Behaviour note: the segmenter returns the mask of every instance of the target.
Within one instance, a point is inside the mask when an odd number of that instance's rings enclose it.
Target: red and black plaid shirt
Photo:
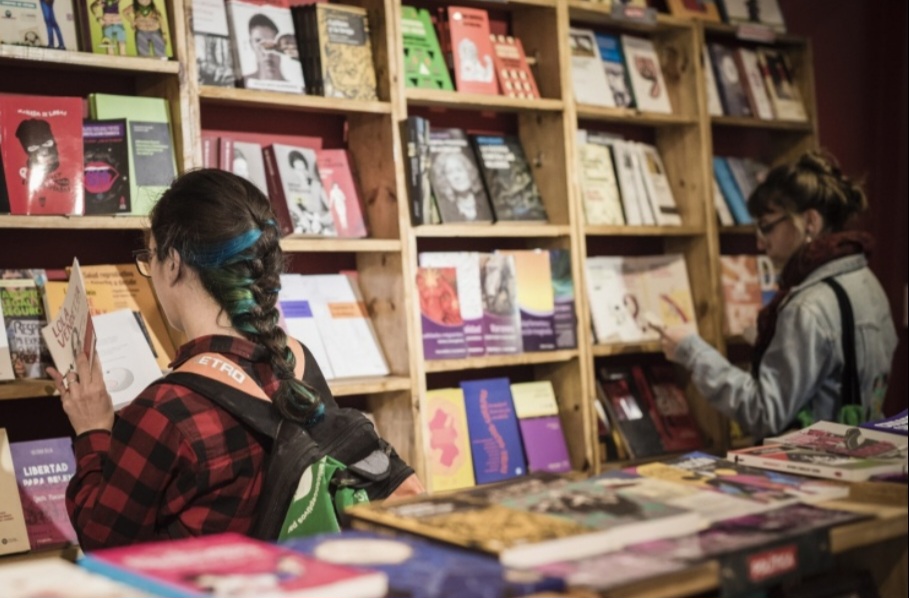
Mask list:
[[[74,444],[78,468],[67,489],[67,508],[84,551],[153,540],[229,531],[246,533],[251,529],[262,484],[265,451],[260,441],[237,419],[202,396],[182,386],[166,383],[153,384],[119,412],[112,431],[90,431],[79,436]],[[192,341],[182,346],[172,366],[176,367],[194,355],[205,352],[221,353],[242,366],[270,396],[277,388],[266,349],[251,342],[230,336],[209,336]],[[318,368],[307,367],[305,379],[316,383],[317,390],[329,392]]]

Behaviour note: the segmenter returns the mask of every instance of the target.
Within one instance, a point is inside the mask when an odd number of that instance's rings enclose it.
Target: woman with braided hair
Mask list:
[[[825,420],[854,425],[863,419],[880,419],[897,338],[889,302],[877,278],[868,267],[867,256],[872,247],[872,237],[850,227],[854,217],[868,207],[863,188],[842,173],[833,157],[821,152],[807,152],[792,164],[781,165],[771,170],[749,198],[747,207],[756,220],[758,247],[766,253],[779,273],[779,292],[757,317],[758,334],[750,373],[737,368],[697,335],[680,329],[660,329],[664,354],[690,371],[694,384],[712,405],[750,430],[756,438],[777,434],[792,426]]]
[[[253,527],[263,489],[263,475],[271,440],[255,433],[229,411],[192,389],[170,381],[167,377],[148,387],[115,415],[97,357],[91,366],[81,354],[75,371],[64,377],[52,367],[48,369],[61,395],[62,406],[74,429],[77,470],[67,489],[67,506],[83,550],[227,531],[248,533]],[[171,366],[176,369],[199,354],[214,355],[242,368],[243,373],[258,384],[284,418],[315,426],[329,409],[338,409],[316,362],[307,349],[287,336],[280,327],[277,300],[284,263],[277,226],[267,198],[251,182],[224,170],[195,170],[177,178],[152,210],[146,249],[136,252],[138,272],[150,278],[161,306],[170,324],[186,338]],[[423,491],[412,470],[391,450],[391,459],[399,461],[396,495]]]

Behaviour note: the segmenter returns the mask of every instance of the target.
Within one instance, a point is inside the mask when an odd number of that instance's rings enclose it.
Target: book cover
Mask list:
[[[447,223],[492,223],[493,214],[469,140],[464,130],[456,128],[431,128],[429,145],[430,157],[430,182],[442,222]]]
[[[265,148],[265,158],[269,184],[269,194],[281,221],[283,212],[289,219],[291,234],[297,234],[321,236],[337,236],[327,194],[322,182],[318,168],[316,150],[306,147],[276,143]]]
[[[621,41],[628,69],[636,106],[639,110],[669,114],[673,111],[658,55],[654,44],[651,39],[628,35],[621,35]]]
[[[484,308],[480,269],[480,254],[476,252],[421,252],[418,256],[419,266],[430,268],[454,267],[456,272],[458,306],[463,323],[463,332],[466,343],[468,356],[483,356],[486,352],[484,333]]]
[[[612,366],[600,368],[597,382],[602,390],[604,407],[620,433],[633,458],[637,459],[656,456],[667,451],[662,443],[661,436],[654,422],[648,405],[644,402],[630,369]]]
[[[724,21],[733,25],[762,25],[768,27],[778,33],[786,33],[785,23],[778,0],[723,0],[719,3]]]
[[[299,597],[340,595],[363,598],[382,598],[388,590],[386,574],[323,561],[272,543],[260,541],[236,533],[220,533],[207,536],[141,543],[130,546],[95,550],[78,560],[79,565],[89,571],[102,574],[154,594],[173,597],[242,595]]]
[[[172,134],[168,102],[163,98],[116,95],[93,93],[89,97],[92,120],[108,120],[125,118],[127,122],[127,136],[129,143],[129,172],[131,203],[131,214],[136,215],[147,215],[160,196],[171,183],[177,174],[174,142]]]
[[[221,154],[220,163],[222,168],[246,179],[254,184],[264,194],[268,195],[267,177],[261,143],[240,140],[229,137],[223,136],[219,139],[220,145],[219,150]]]
[[[129,164],[129,147],[127,137],[127,119],[115,119],[104,121],[84,121],[83,127],[84,171],[84,211],[85,215],[104,214],[129,213],[131,209]]]
[[[636,143],[639,153],[640,159],[639,163],[643,181],[657,226],[670,226],[682,224],[682,217],[673,193],[666,170],[659,152],[655,146],[643,143]]]
[[[547,216],[541,197],[519,139],[514,136],[486,135],[469,135],[475,150],[478,162],[495,215],[496,221],[529,221],[546,222]]]
[[[752,113],[762,120],[771,120],[775,117],[759,65],[756,51],[743,47],[739,47],[734,50],[734,56],[739,72],[742,83],[748,98]]]
[[[591,317],[596,343],[603,344],[613,342],[626,342],[642,340],[644,335],[636,319],[637,310],[633,310],[634,295],[624,274],[624,258],[619,256],[591,256],[586,259],[585,265],[586,275],[585,280],[591,312]]]
[[[555,335],[555,344],[557,349],[572,349],[577,347],[577,316],[575,308],[575,293],[572,273],[570,249],[549,249],[550,267],[552,278],[554,305],[553,327]]]
[[[748,166],[745,159],[736,157],[726,157],[725,159],[738,188],[746,201],[752,195],[758,184],[755,169]]]
[[[653,337],[653,332],[649,327],[644,316],[649,312],[654,315],[668,327],[685,326],[697,332],[697,324],[686,263],[683,254],[669,253],[649,256],[633,256],[624,258],[623,263],[626,275],[637,279],[638,295],[629,300],[634,304],[632,310],[642,330],[646,330],[645,336]]]
[[[281,288],[279,292],[278,304],[281,315],[281,326],[285,329],[286,333],[302,343],[310,350],[326,380],[331,380],[335,378],[315,317],[312,306],[314,298],[311,288],[312,286],[301,274],[287,273],[281,275]]]
[[[78,259],[74,258],[64,299],[60,308],[48,321],[47,325],[41,328],[41,335],[48,348],[55,368],[64,376],[76,369],[76,358],[82,353],[91,364],[94,354],[96,339],[95,331],[90,311],[89,301],[79,265]]]
[[[493,58],[499,85],[503,96],[514,98],[541,98],[533,73],[528,64],[521,40],[511,36],[498,34],[490,34],[493,51]]]
[[[46,367],[51,365],[51,356],[41,334],[41,329],[48,321],[39,288],[34,279],[0,279],[0,310],[3,314],[13,373],[16,379],[47,379]]]
[[[10,443],[10,449],[30,545],[33,551],[62,547],[79,543],[66,509],[65,499],[66,487],[77,469],[71,441],[68,436]]]
[[[721,282],[723,294],[724,324],[724,334],[731,336],[744,336],[749,337],[752,333],[756,334],[757,316],[763,305],[760,280],[756,256],[748,254],[720,255]]]
[[[470,435],[468,428],[464,394],[462,388],[441,388],[426,391],[424,409],[429,449],[429,484],[432,492],[451,490],[471,487],[475,485]]]
[[[634,107],[634,100],[631,90],[620,40],[617,35],[601,32],[596,32],[595,37],[602,64],[615,106],[629,108]]]
[[[508,355],[522,352],[524,348],[521,330],[521,312],[518,305],[517,272],[514,257],[497,251],[496,253],[480,253],[480,288],[483,294],[483,341],[487,355]]]
[[[678,572],[690,566],[682,560],[674,560],[660,556],[653,556],[628,552],[623,550],[596,555],[580,559],[560,561],[535,567],[534,571],[563,579],[567,586],[574,588],[583,587],[599,592],[622,587],[635,582],[653,578],[663,575]]]
[[[447,25],[451,43],[452,62],[456,85],[459,92],[498,95],[499,91],[494,65],[488,13],[485,9],[472,8],[459,6],[447,6]]]
[[[317,151],[317,161],[320,177],[327,194],[329,207],[335,228],[339,237],[352,238],[363,238],[367,236],[367,228],[364,218],[360,195],[354,179],[354,174],[351,167],[350,157],[346,149],[325,149]]]
[[[753,116],[750,104],[735,59],[734,51],[729,47],[716,43],[708,43],[708,48],[725,115],[737,117],[749,117]]]
[[[868,480],[874,476],[885,475],[907,475],[907,465],[905,457],[898,459],[891,459],[868,457],[855,457],[808,448],[778,444],[767,444],[759,446],[727,451],[727,459],[738,464],[771,471],[786,472],[835,480],[855,482]]]
[[[401,9],[401,23],[403,47],[405,85],[409,88],[426,88],[453,91],[454,87],[428,9],[404,5]]]
[[[539,249],[529,250],[501,250],[497,252],[510,256],[514,259],[516,278],[516,296],[520,317],[520,326],[523,351],[530,352],[555,350],[554,312],[554,296],[548,251]]]
[[[528,471],[532,473],[542,471],[558,473],[565,473],[571,471],[571,462],[561,421],[558,415],[519,419],[519,426],[527,461]]]
[[[569,41],[571,53],[571,72],[575,101],[580,104],[586,104],[610,107],[616,107],[615,98],[606,76],[603,63],[598,52],[595,35],[591,29],[571,27],[569,31]]]
[[[194,0],[191,5],[192,13],[193,38],[194,42],[199,84],[229,87],[234,87],[235,79],[231,40],[225,2],[221,0]]]
[[[890,433],[828,421],[818,421],[805,428],[789,432],[776,436],[765,438],[765,444],[782,444],[840,455],[859,458],[870,458],[905,459],[909,442],[906,438]]]
[[[2,305],[0,305],[0,381],[13,380],[15,377],[10,350],[10,346],[6,327],[6,323],[3,314]]]
[[[66,596],[68,598],[147,598],[151,596],[132,587],[116,582],[103,575],[92,573],[62,558],[44,558],[0,567],[0,587],[4,588],[4,598],[41,598]]]
[[[552,382],[548,380],[514,383],[510,385],[516,416],[520,419],[528,419],[549,416],[558,415],[558,404]]]
[[[736,182],[726,158],[719,156],[712,156],[714,174],[717,182],[728,207],[734,218],[736,224],[741,225],[753,224],[754,221],[747,208],[746,200]]]
[[[654,422],[661,436],[662,445],[666,451],[689,451],[703,448],[703,439],[693,417],[683,389],[677,381],[675,371],[671,365],[663,364],[646,367],[632,366],[632,374],[649,408]]]
[[[405,161],[405,167],[412,225],[430,224],[433,200],[430,179],[430,163],[431,159],[429,145],[430,127],[429,120],[421,117],[409,116],[405,121],[401,121],[402,139],[404,145]]]
[[[887,433],[898,434],[905,436],[909,435],[909,425],[906,424],[909,419],[909,410],[905,409],[894,415],[884,418],[880,420],[867,422],[860,424],[860,427],[875,431]]]
[[[27,527],[20,496],[17,486],[17,479],[12,458],[8,433],[5,428],[0,427],[0,555],[11,554],[28,551],[30,547]]]
[[[707,108],[709,116],[724,116],[723,107],[720,98],[719,91],[708,47],[705,45],[702,49],[702,68],[704,75],[707,99]]]
[[[231,35],[236,80],[245,88],[298,93],[304,93],[304,79],[290,6],[287,0],[226,0],[226,6]]]
[[[457,269],[453,267],[438,267],[422,266],[417,268],[416,285],[419,300],[421,319],[421,331],[424,360],[464,358],[468,355],[468,348],[464,330],[464,321],[461,315],[458,293]]]
[[[23,215],[52,214],[74,215],[82,214],[84,210],[82,123],[82,99],[75,97],[58,97],[4,94],[0,96],[0,157],[3,161],[11,214]]]
[[[510,390],[510,382],[508,378],[495,378],[493,379],[467,380],[459,382],[463,391],[474,467],[475,481],[479,484],[501,481],[526,474],[526,464],[522,449],[521,438]]]
[[[323,3],[315,4],[317,37],[310,42],[318,43],[318,54],[320,62],[320,95],[327,97],[367,100],[377,100],[375,71],[372,55],[369,24],[366,9],[362,7]]]
[[[609,146],[588,142],[578,145],[579,183],[586,225],[625,225],[626,221]]]
[[[722,22],[720,13],[714,0],[667,0],[667,4],[670,12],[673,16],[710,22]]]
[[[133,33],[133,40],[127,40],[127,54],[143,57],[151,57],[161,59],[166,59],[173,56],[173,51],[168,21],[168,12],[167,3],[162,0],[136,0],[128,5],[125,1],[125,6],[121,8],[121,14],[128,24]],[[104,27],[101,33],[106,37],[116,37],[108,28]],[[100,0],[100,4],[110,5],[111,0]]]
[[[392,537],[374,532],[355,530],[346,530],[341,533],[288,541],[284,546],[325,561],[342,565],[358,566],[380,571],[388,576],[389,596],[406,596],[412,598],[507,598],[526,595],[545,590],[561,591],[566,585],[560,578],[530,571],[516,571],[505,568],[493,558],[469,551],[403,535]]]
[[[712,194],[713,204],[717,217],[720,226],[726,226],[728,227],[735,226],[735,221],[721,190],[720,185],[715,175],[713,177]]]
[[[769,48],[758,48],[758,62],[770,100],[774,110],[775,117],[780,120],[807,121],[808,119],[801,93],[792,73],[787,55],[778,50]]]
[[[142,325],[141,313],[127,309],[92,315],[97,341],[97,356],[101,363],[105,385],[110,395],[115,409],[119,409],[132,401],[148,386],[162,376],[162,372]]]
[[[3,2],[3,16],[0,20],[0,43],[14,45],[39,47],[75,51],[79,49],[73,0],[17,0],[17,2]]]
[[[627,225],[657,225],[643,180],[643,172],[639,166],[640,154],[634,142],[620,139],[613,141],[609,144],[613,154],[613,163],[620,192],[621,201],[623,206]]]

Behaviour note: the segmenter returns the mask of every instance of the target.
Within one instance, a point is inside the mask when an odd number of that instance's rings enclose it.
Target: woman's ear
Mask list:
[[[818,210],[811,208],[802,213],[805,224],[805,234],[810,238],[816,238],[824,232],[826,225],[824,218]]]
[[[182,257],[176,249],[171,248],[163,265],[165,270],[165,274],[167,282],[172,285],[179,281],[182,273]]]

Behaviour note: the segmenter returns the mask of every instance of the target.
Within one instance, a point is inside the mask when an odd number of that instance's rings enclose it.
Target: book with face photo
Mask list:
[[[480,171],[466,134],[462,129],[452,128],[438,129],[433,127],[430,132],[430,182],[443,223],[491,223],[493,219],[492,209],[481,179]]]
[[[317,165],[317,155],[315,150],[306,147],[275,143],[265,148],[264,153],[268,181],[269,195],[275,208],[281,230],[286,233],[325,236],[333,236],[337,235],[329,204],[328,196],[323,186]]]
[[[234,53],[234,66],[237,79],[244,88],[300,93],[304,92],[303,72],[298,50],[293,21],[288,0],[227,0],[226,5]]]

